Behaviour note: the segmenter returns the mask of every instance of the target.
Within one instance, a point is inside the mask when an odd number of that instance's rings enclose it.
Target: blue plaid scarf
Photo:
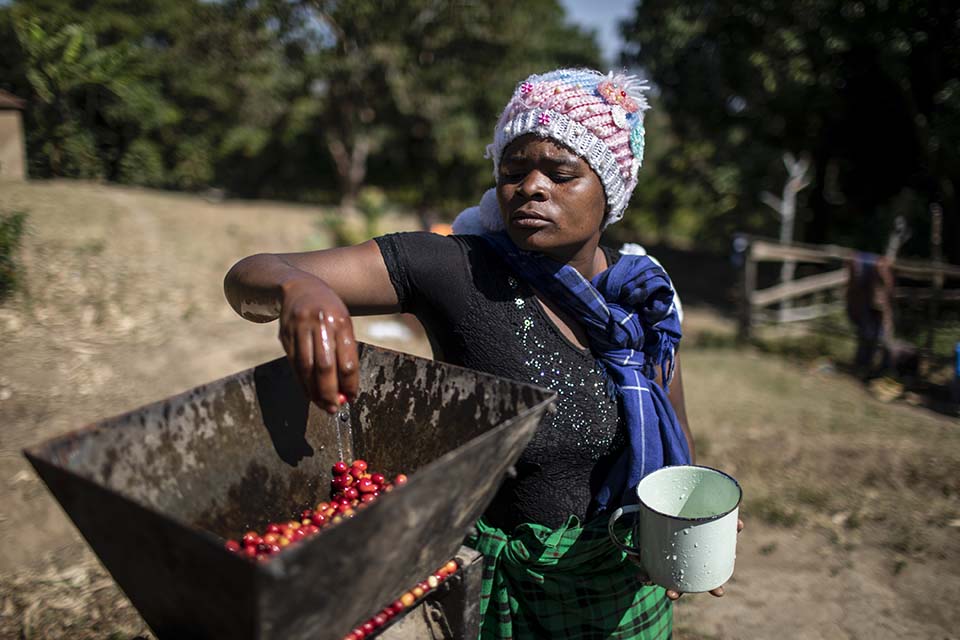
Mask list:
[[[612,266],[589,281],[573,267],[555,262],[542,254],[520,250],[504,231],[483,236],[515,273],[581,322],[588,334],[591,350],[616,388],[628,430],[628,444],[595,498],[596,513],[637,500],[629,493],[645,475],[663,466],[689,463],[690,456],[686,439],[664,390],[653,381],[659,366],[664,386],[668,385],[672,377],[676,351],[681,337],[681,328],[673,301],[674,291],[666,272],[646,256],[624,255]]]

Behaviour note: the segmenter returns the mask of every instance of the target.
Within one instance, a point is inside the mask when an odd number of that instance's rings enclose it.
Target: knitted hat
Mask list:
[[[487,156],[493,159],[493,171],[496,178],[503,150],[518,137],[530,133],[554,139],[584,159],[600,178],[610,211],[603,226],[621,219],[637,183],[637,172],[643,159],[643,112],[649,107],[642,93],[647,85],[635,76],[607,74],[587,69],[561,69],[541,75],[532,75],[518,85],[497,123],[492,144],[487,147]]]
[[[603,184],[608,210],[603,227],[619,220],[623,215],[637,182],[637,174],[642,161],[644,146],[643,112],[649,107],[642,93],[648,86],[635,76],[610,73],[606,75],[588,69],[562,69],[539,75],[532,75],[518,85],[496,125],[493,143],[487,147],[487,154],[494,162],[494,176],[498,178],[498,167],[504,150],[515,139],[528,133],[555,140],[585,159]],[[454,233],[475,233],[503,229],[493,189],[484,195],[479,206],[466,209],[454,222]]]

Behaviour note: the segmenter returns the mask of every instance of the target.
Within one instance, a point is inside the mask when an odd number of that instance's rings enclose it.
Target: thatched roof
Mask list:
[[[12,109],[23,110],[26,104],[25,100],[21,99],[10,93],[0,89],[0,110],[7,110]]]

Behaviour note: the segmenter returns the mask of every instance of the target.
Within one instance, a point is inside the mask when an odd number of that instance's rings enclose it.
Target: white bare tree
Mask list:
[[[803,155],[798,159],[790,151],[781,156],[788,175],[780,198],[769,192],[763,192],[760,196],[761,201],[771,207],[778,215],[780,219],[780,243],[785,245],[793,243],[796,207],[796,195],[810,184],[808,173],[810,166],[809,158]],[[796,264],[794,260],[785,260],[782,266],[780,279],[781,285],[793,281]],[[790,308],[791,304],[788,299],[781,303],[781,313]]]
[[[904,216],[900,215],[895,217],[894,226],[889,235],[885,255],[891,262],[896,260],[898,254],[901,248],[912,236],[912,232],[908,225]]]

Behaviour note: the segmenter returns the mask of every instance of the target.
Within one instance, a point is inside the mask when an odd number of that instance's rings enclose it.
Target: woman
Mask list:
[[[517,478],[505,481],[470,542],[485,554],[482,637],[660,638],[671,635],[671,601],[681,595],[643,584],[637,569],[606,538],[604,514],[624,501],[639,478],[662,465],[691,462],[694,444],[686,427],[677,348],[680,332],[670,281],[656,263],[643,256],[620,256],[599,246],[602,229],[621,218],[634,188],[643,152],[645,101],[635,78],[581,70],[561,70],[529,78],[518,86],[499,121],[489,150],[498,186],[456,221],[454,229],[474,229],[482,235],[393,234],[351,247],[296,254],[250,256],[231,268],[224,285],[233,309],[256,323],[280,318],[280,340],[311,400],[331,412],[358,392],[357,351],[349,315],[413,312],[425,326],[437,359],[513,379],[532,382],[559,392],[558,412],[546,418],[517,465]],[[662,391],[673,377],[670,396]]]

